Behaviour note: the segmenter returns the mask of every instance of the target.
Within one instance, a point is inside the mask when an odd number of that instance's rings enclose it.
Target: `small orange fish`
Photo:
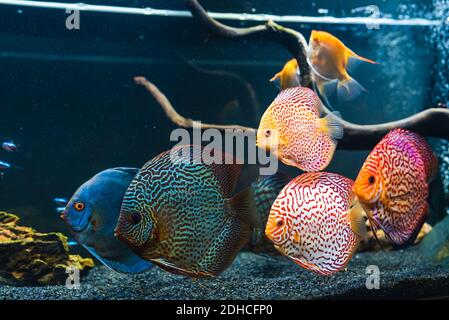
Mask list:
[[[294,58],[286,63],[283,68],[280,72],[276,73],[274,77],[270,79],[270,82],[273,82],[278,89],[283,90],[292,87],[300,86],[300,71],[299,66],[296,59]]]
[[[343,129],[341,124],[337,119],[340,113],[336,112],[323,116],[321,108],[322,104],[315,92],[308,88],[302,87],[295,87],[282,90],[263,115],[258,128],[256,145],[260,148],[271,152],[287,165],[295,166],[304,171],[311,172],[324,170],[333,158],[337,143],[337,139],[341,139],[343,135]]]
[[[309,42],[309,62],[314,73],[317,86],[320,90],[320,93],[324,95],[323,87],[326,82],[337,80],[337,95],[340,100],[352,100],[361,94],[365,89],[354,79],[347,73],[347,66],[349,58],[355,58],[373,64],[377,64],[377,62],[358,55],[344,45],[338,38],[327,32],[312,30]]]

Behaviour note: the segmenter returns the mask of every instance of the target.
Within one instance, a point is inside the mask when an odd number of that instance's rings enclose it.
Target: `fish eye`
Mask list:
[[[84,203],[82,202],[75,202],[73,207],[79,212],[83,211],[85,207]]]
[[[272,131],[270,129],[266,129],[268,130],[265,130],[265,135],[267,138],[271,136]]]
[[[276,226],[278,227],[282,227],[284,224],[284,220],[282,219],[277,219],[276,222]]]
[[[135,212],[130,215],[130,222],[134,225],[136,225],[140,223],[141,219],[141,215],[142,214]]]
[[[368,179],[369,184],[374,184],[375,182],[375,177],[374,176],[370,176]]]

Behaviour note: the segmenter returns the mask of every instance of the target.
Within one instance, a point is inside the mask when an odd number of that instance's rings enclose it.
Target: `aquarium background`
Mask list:
[[[81,12],[81,30],[67,30],[64,25],[68,15],[63,11],[0,5],[0,137],[5,140],[12,139],[21,146],[18,153],[0,153],[0,159],[24,168],[9,170],[0,181],[0,209],[19,214],[23,223],[45,231],[68,231],[55,211],[54,196],[70,197],[79,185],[101,170],[119,166],[141,167],[149,159],[174,145],[169,140],[170,132],[175,128],[145,90],[133,84],[133,76],[145,76],[163,91],[182,115],[206,122],[229,124],[234,123],[257,127],[259,118],[279,91],[268,81],[291,58],[288,52],[277,44],[254,41],[238,42],[211,37],[191,18],[163,17]],[[331,99],[333,106],[346,120],[362,124],[369,124],[397,120],[413,114],[440,101],[435,98],[436,82],[444,80],[438,74],[441,64],[439,53],[447,49],[435,35],[436,27],[404,27],[384,26],[370,30],[364,25],[343,25],[282,23],[287,26],[300,31],[308,38],[312,29],[326,30],[334,34],[360,55],[378,61],[379,65],[360,63],[351,67],[351,73],[369,92],[352,103],[341,104]],[[209,10],[219,12],[269,13],[280,15],[297,15],[346,17],[358,15],[351,10],[368,5],[378,5],[384,17],[399,19],[414,17],[434,19],[436,7],[431,1],[275,1],[231,1],[200,1]],[[369,151],[338,151],[328,170],[354,178]],[[183,1],[94,1],[89,4],[102,4],[184,10]],[[233,26],[250,26],[258,23],[241,21],[225,21]],[[301,172],[282,166],[283,170],[295,176]]]

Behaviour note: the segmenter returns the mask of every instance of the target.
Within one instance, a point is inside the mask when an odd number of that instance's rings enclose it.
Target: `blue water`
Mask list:
[[[19,213],[24,221],[44,231],[66,230],[56,213],[53,198],[57,196],[69,197],[81,183],[103,169],[120,166],[139,167],[156,154],[171,147],[168,134],[176,127],[168,121],[157,105],[145,91],[133,83],[133,77],[142,75],[154,82],[169,98],[181,114],[204,122],[221,123],[236,123],[256,127],[259,117],[277,94],[277,89],[268,81],[290,57],[286,50],[276,44],[253,41],[238,42],[210,37],[190,18],[90,12],[81,12],[81,30],[66,30],[65,25],[66,13],[62,10],[3,5],[0,0],[0,111],[0,137],[21,143],[20,152],[12,154],[0,153],[0,160],[9,161],[25,169],[8,172],[0,181],[0,209]],[[286,22],[286,26],[301,31],[307,39],[312,29],[326,30],[337,36],[358,54],[377,61],[380,65],[358,64],[350,72],[369,92],[354,102],[343,104],[334,101],[334,106],[346,120],[364,124],[392,121],[413,114],[429,105],[430,90],[433,86],[431,69],[436,62],[434,43],[429,40],[436,26],[384,26],[370,31],[365,25],[327,24],[313,24]],[[203,5],[212,11],[239,13],[346,17],[364,14],[352,12],[357,8],[369,5],[378,5],[384,18],[400,19],[418,18],[433,19],[431,1],[315,1],[311,2],[283,1],[274,7],[272,1],[228,1],[224,2],[202,1]],[[354,179],[368,152],[338,151],[329,169]],[[159,9],[185,10],[179,1],[153,1],[144,4]],[[88,1],[88,3],[143,8],[141,1],[104,1]],[[229,24],[237,26],[255,25],[252,21],[226,20]],[[297,170],[283,168],[295,176]]]

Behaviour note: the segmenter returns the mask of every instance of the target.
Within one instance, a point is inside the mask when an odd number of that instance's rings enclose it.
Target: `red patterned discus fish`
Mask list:
[[[413,242],[426,218],[428,210],[427,200],[429,191],[428,184],[437,173],[438,161],[427,142],[418,134],[404,129],[396,129],[389,132],[376,146],[366,160],[355,182],[353,189],[366,212],[370,220],[372,228],[376,229],[381,228],[394,243],[401,246]]]
[[[320,275],[331,275],[345,268],[358,246],[359,240],[367,235],[361,208],[358,204],[351,208],[352,201],[354,197],[351,191],[353,181],[337,174],[323,172],[302,174],[285,186],[272,206],[265,232],[267,237],[271,240],[279,251],[301,266]]]
[[[272,152],[285,164],[297,167],[304,171],[313,172],[323,170],[328,166],[333,157],[337,143],[336,139],[343,138],[343,127],[336,119],[340,115],[337,111],[322,118],[321,111],[321,102],[317,95],[310,89],[302,87],[294,87],[281,91],[280,93],[265,112],[261,120],[257,134],[257,146],[261,148]]]

